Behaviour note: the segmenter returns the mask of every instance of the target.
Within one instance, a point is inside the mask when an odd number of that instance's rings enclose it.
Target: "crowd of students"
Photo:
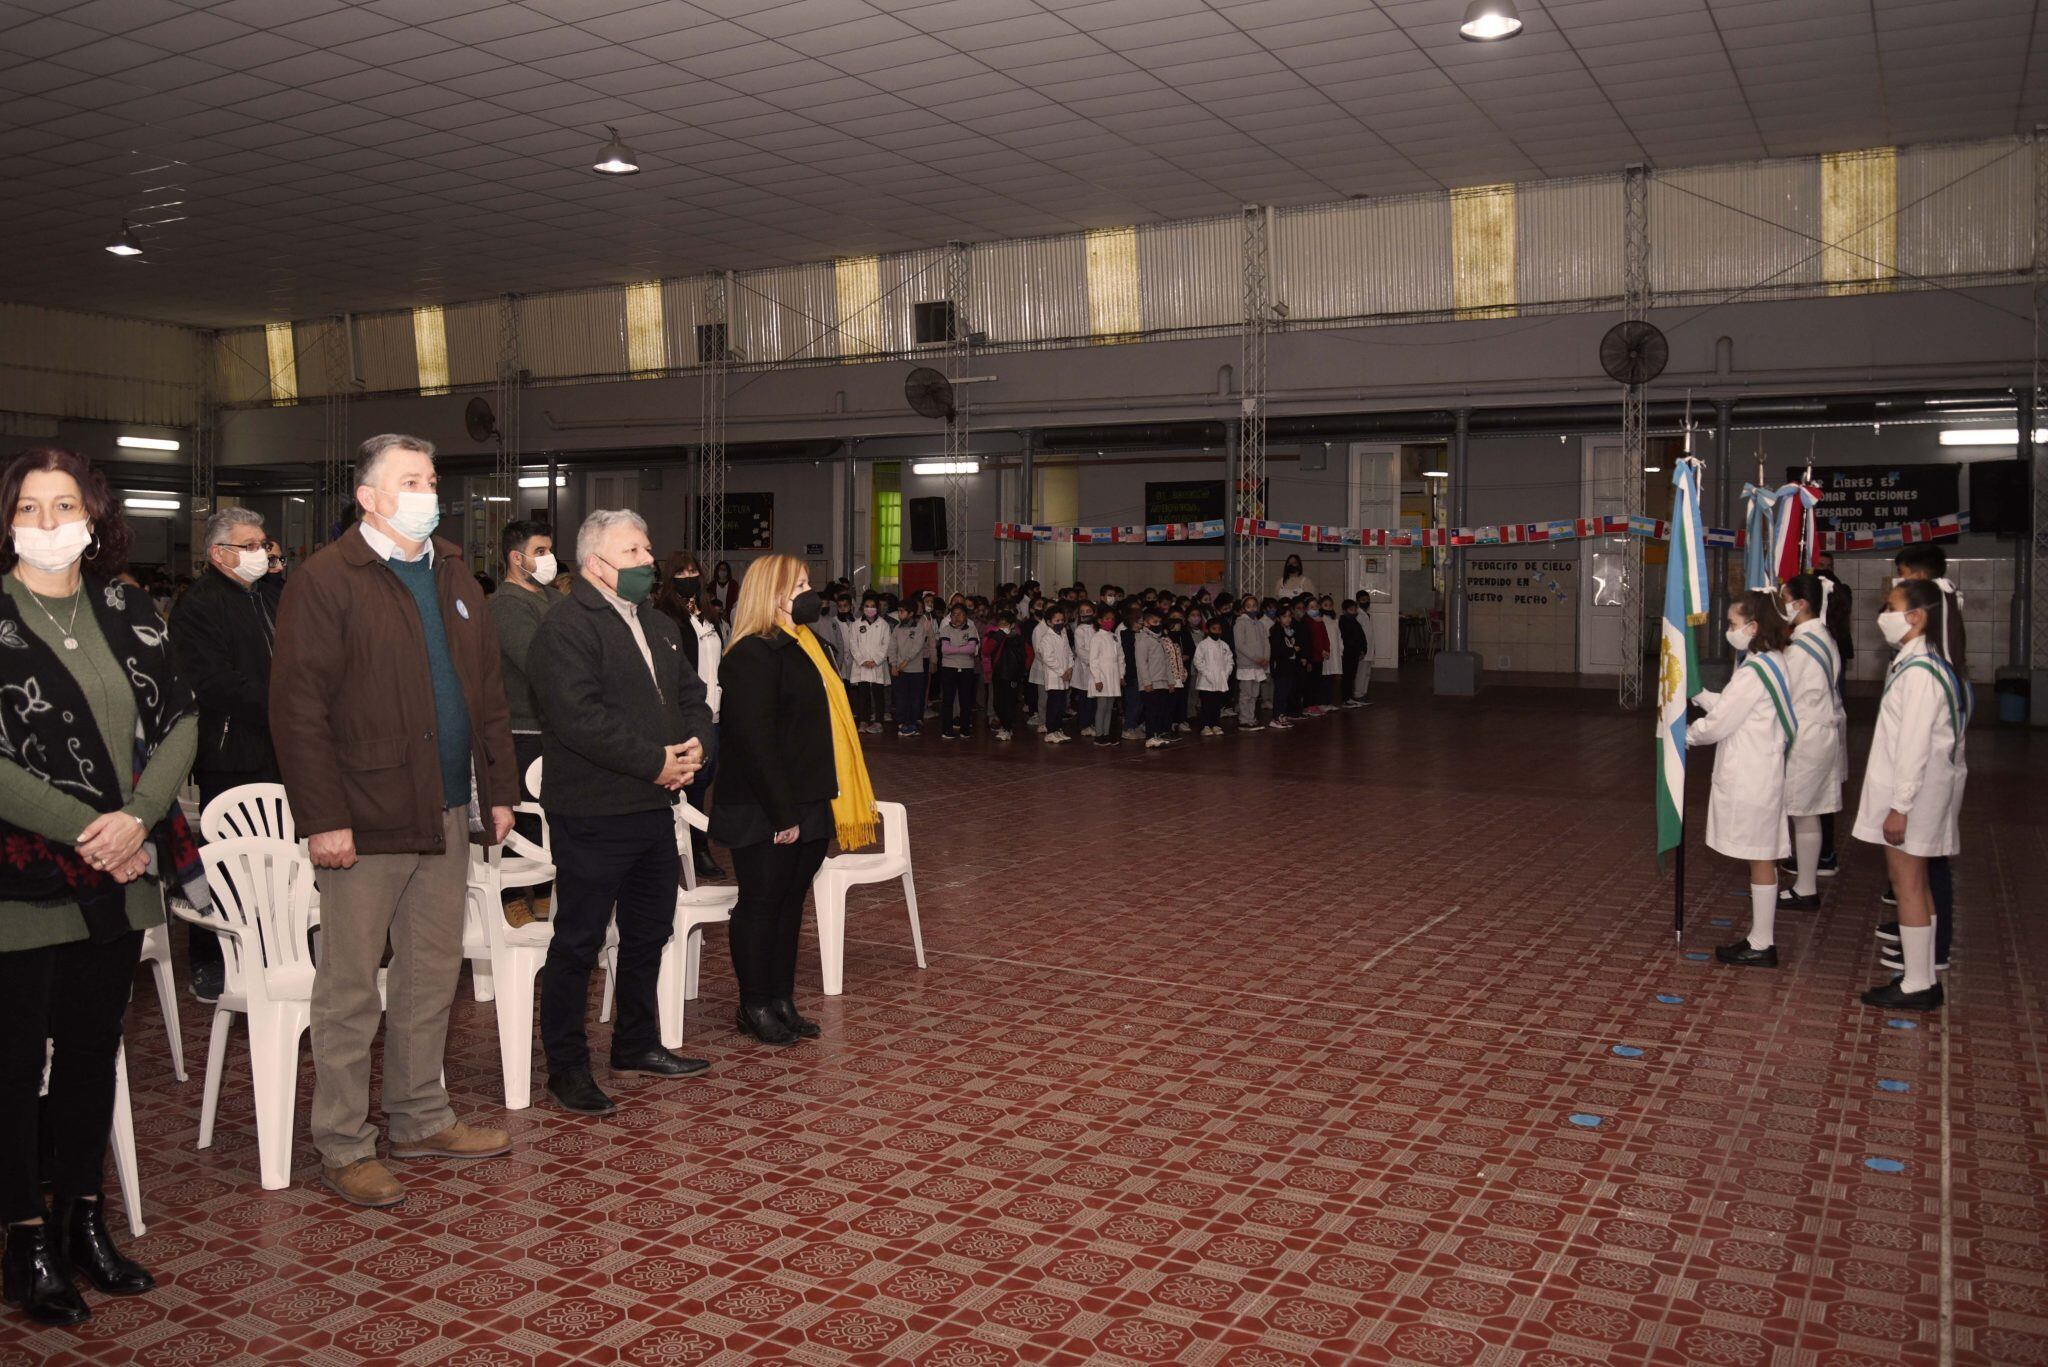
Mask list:
[[[1747,863],[1752,911],[1748,935],[1715,951],[1722,964],[1778,968],[1777,913],[1818,909],[1818,881],[1839,871],[1833,835],[1847,777],[1847,742],[1841,685],[1849,649],[1848,597],[1825,556],[1820,571],[1795,577],[1776,591],[1739,595],[1727,609],[1726,637],[1740,660],[1725,691],[1698,695],[1706,714],[1688,728],[1688,744],[1718,746],[1706,834],[1709,849]],[[1883,851],[1888,878],[1883,900],[1898,916],[1877,926],[1881,962],[1894,976],[1863,994],[1864,1003],[1886,1009],[1934,1010],[1944,1003],[1938,973],[1948,968],[1955,910],[1950,860],[1960,852],[1958,821],[1967,773],[1965,739],[1972,709],[1961,595],[1947,579],[1945,552],[1923,543],[1900,550],[1877,624],[1892,651],[1851,833]],[[1780,870],[1794,874],[1790,890],[1779,887]]]
[[[1222,736],[1227,715],[1239,730],[1285,729],[1335,710],[1369,705],[1371,612],[1369,594],[1343,600],[1310,592],[1272,596],[1125,590],[1106,582],[1092,594],[1081,583],[1046,591],[1038,581],[1000,585],[994,596],[859,593],[842,583],[825,586],[828,614],[814,630],[834,655],[863,733],[917,736],[934,709],[941,740],[970,739],[980,722],[997,741],[1011,741],[1035,728],[1048,744],[1087,738],[1104,747],[1128,740],[1159,749],[1184,736]]]

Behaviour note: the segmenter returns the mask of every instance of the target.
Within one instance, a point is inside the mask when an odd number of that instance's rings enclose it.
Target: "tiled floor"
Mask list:
[[[235,1046],[217,1147],[193,1151],[202,1077],[171,1081],[152,994],[139,991],[129,1034],[151,1232],[132,1246],[164,1282],[151,1298],[105,1303],[78,1334],[0,1319],[0,1362],[185,1367],[220,1362],[369,1363],[1064,1363],[1712,1364],[1739,1367],[1937,1363],[2048,1363],[2041,903],[2048,876],[2038,739],[1986,729],[1975,735],[1949,1012],[1899,1028],[1853,1001],[1870,981],[1879,862],[1852,844],[1821,912],[1784,918],[1785,971],[1728,971],[1673,948],[1669,890],[1650,858],[1648,724],[1587,691],[1503,691],[1463,705],[1385,688],[1382,705],[1280,733],[1192,742],[1169,751],[869,740],[877,789],[910,802],[930,971],[916,972],[898,897],[857,891],[844,998],[822,999],[807,940],[802,1004],[825,1025],[825,1043],[771,1054],[730,1033],[730,977],[716,930],[688,1042],[714,1069],[683,1083],[620,1080],[621,1111],[595,1121],[540,1108],[504,1116],[490,1009],[460,998],[448,1076],[466,1115],[514,1128],[514,1155],[468,1168],[404,1167],[411,1197],[391,1212],[351,1212],[311,1186],[302,1115],[296,1188],[259,1189],[243,1051]],[[1695,847],[1690,952],[1732,937],[1743,873]],[[203,1061],[206,1018],[187,999],[187,1054]]]

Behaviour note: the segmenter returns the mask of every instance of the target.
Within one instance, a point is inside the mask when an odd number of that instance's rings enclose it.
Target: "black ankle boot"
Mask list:
[[[141,1295],[156,1288],[153,1276],[119,1251],[105,1227],[101,1200],[78,1199],[57,1201],[52,1219],[64,1258],[102,1293],[111,1296]]]
[[[798,1037],[786,1027],[772,1005],[747,1006],[743,1004],[737,1009],[736,1024],[740,1032],[768,1045],[782,1047],[797,1044]]]
[[[820,1026],[798,1014],[792,999],[787,997],[774,1000],[770,1005],[785,1028],[794,1035],[802,1039],[817,1039],[821,1033]]]
[[[47,1324],[62,1326],[81,1324],[90,1318],[90,1311],[73,1284],[72,1270],[59,1251],[54,1231],[48,1223],[36,1225],[10,1224],[7,1228],[4,1261],[4,1296],[7,1302],[23,1310],[32,1319]]]

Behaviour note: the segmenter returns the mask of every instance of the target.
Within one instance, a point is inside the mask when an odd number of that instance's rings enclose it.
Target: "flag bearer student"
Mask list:
[[[1785,617],[1793,629],[1785,660],[1795,712],[1802,724],[1786,765],[1785,801],[1792,822],[1795,878],[1793,889],[1780,891],[1778,906],[1785,910],[1813,910],[1819,907],[1817,882],[1824,820],[1842,807],[1842,789],[1846,778],[1845,715],[1839,693],[1840,660],[1826,622],[1829,585],[1815,574],[1801,574],[1783,588]]]
[[[1791,642],[1791,628],[1777,609],[1774,595],[1752,590],[1729,603],[1726,639],[1742,659],[1724,692],[1697,695],[1707,715],[1687,728],[1688,746],[1720,745],[1713,776],[1706,835],[1708,848],[1748,863],[1752,920],[1747,938],[1717,948],[1716,956],[1724,964],[1774,968],[1780,964],[1773,933],[1779,891],[1776,862],[1791,853],[1785,811],[1787,756],[1799,730],[1784,653]]]
[[[889,679],[889,645],[894,624],[882,615],[882,604],[873,594],[863,597],[858,619],[847,634],[850,670],[848,674],[855,715],[862,731],[869,734],[881,734]]]
[[[1937,930],[1935,951],[1938,970],[1945,971],[1949,963],[1955,920],[1952,868],[1946,855],[1928,860],[1928,879],[1934,906]],[[1939,545],[1919,544],[1902,548],[1893,559],[1898,576],[1893,584],[1909,580],[1932,581],[1952,597],[1959,624],[1963,595],[1946,578],[1946,553]],[[1899,967],[1898,921],[1880,923],[1876,933],[1881,945],[1881,960],[1896,971]],[[1888,885],[1881,899],[1887,906],[1896,906],[1894,890]]]
[[[1862,994],[1863,1003],[1887,1009],[1931,1010],[1944,1004],[1938,978],[1937,919],[1941,913],[1930,886],[1931,863],[1959,852],[1959,814],[1967,775],[1965,738],[1973,701],[1970,688],[1952,663],[1968,657],[1958,594],[1938,581],[1906,579],[1892,586],[1878,620],[1881,633],[1898,651],[1888,671],[1853,832],[1857,839],[1882,846],[1898,906],[1899,978]]]

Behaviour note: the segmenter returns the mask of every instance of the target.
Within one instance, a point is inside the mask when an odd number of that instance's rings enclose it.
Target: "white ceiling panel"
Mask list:
[[[1453,32],[1463,0],[239,0],[0,0],[0,169],[16,199],[48,207],[0,221],[0,297],[217,325],[438,302],[836,255],[1233,211],[1247,200],[1288,204],[1617,169],[1635,160],[1673,166],[1933,139],[2023,134],[2048,113],[2048,0],[1522,0],[1526,33],[1508,44],[1463,44]],[[609,123],[641,152],[642,176],[607,182],[587,170]],[[149,250],[142,263],[121,262],[100,250],[127,215]]]

